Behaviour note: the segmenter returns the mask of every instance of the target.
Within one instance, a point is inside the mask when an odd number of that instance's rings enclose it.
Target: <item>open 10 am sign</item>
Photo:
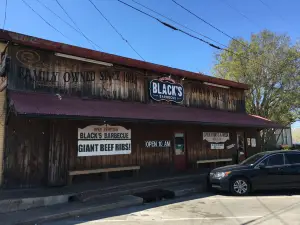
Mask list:
[[[127,130],[126,128],[119,126],[102,125],[102,126],[92,125],[82,129],[78,128],[78,156],[87,156],[110,155],[131,154],[131,129]]]

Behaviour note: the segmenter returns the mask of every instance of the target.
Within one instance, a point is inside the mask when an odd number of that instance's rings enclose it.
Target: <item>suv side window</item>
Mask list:
[[[265,165],[268,166],[277,166],[284,165],[284,161],[283,154],[276,154],[274,155],[273,155],[269,157],[265,160],[264,161]]]
[[[300,164],[300,153],[285,153],[286,160],[286,164]]]

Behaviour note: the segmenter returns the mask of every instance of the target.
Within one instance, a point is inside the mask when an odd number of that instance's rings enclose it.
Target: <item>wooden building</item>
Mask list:
[[[0,143],[1,181],[3,187],[12,188],[58,185],[66,185],[74,175],[128,170],[149,171],[174,171],[197,167],[197,164],[220,161],[231,161],[233,153],[239,149],[245,156],[259,151],[260,142],[259,131],[264,128],[278,126],[269,120],[245,114],[245,92],[249,87],[243,84],[159,65],[41,39],[12,32],[0,32],[1,68],[1,86],[0,102],[1,106]]]

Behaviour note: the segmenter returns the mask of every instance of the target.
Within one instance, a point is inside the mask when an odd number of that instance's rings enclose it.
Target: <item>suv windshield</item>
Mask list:
[[[240,163],[242,165],[250,165],[250,166],[254,164],[256,162],[262,158],[267,154],[265,153],[260,153],[256,154],[247,159]]]

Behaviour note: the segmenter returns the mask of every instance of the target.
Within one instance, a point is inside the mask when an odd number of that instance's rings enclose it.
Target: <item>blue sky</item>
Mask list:
[[[147,61],[192,71],[210,74],[215,61],[214,56],[216,50],[198,41],[163,26],[156,21],[141,14],[123,5],[115,0],[92,0],[102,12],[139,53]],[[300,0],[176,0],[215,26],[232,36],[249,39],[250,35],[266,28],[277,33],[286,33],[295,41],[300,39],[300,31],[299,27],[300,15],[299,11],[300,5]],[[56,17],[35,0],[24,0],[56,28],[64,34],[66,38],[49,26],[26,6],[21,0],[8,0],[7,17],[5,25],[6,29],[47,39],[92,48],[87,40]],[[139,59],[139,57],[118,35],[87,0],[59,0],[70,15],[83,32],[87,36],[101,47],[102,51],[127,57]],[[176,5],[170,0],[135,0],[217,41],[227,45],[230,39],[202,22]],[[55,0],[39,0],[50,8],[67,21],[71,22],[58,5]],[[0,24],[2,29],[3,25],[5,0],[0,0]],[[130,0],[122,0],[124,1],[152,14],[153,14]],[[243,14],[248,17],[250,21],[239,14]],[[267,7],[261,1],[267,4],[271,9]],[[227,5],[233,6],[235,10]],[[300,126],[300,122],[295,125]]]

